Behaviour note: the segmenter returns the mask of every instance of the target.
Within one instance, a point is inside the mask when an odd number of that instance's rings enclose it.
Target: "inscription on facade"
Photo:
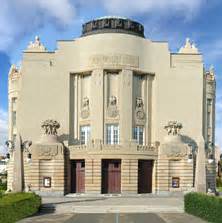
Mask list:
[[[58,147],[57,145],[53,146],[55,145],[40,145],[38,146],[39,154],[39,159],[51,159],[57,155],[58,155]]]
[[[89,58],[89,66],[98,67],[104,67],[109,66],[116,67],[120,67],[124,66],[124,67],[128,66],[129,67],[139,67],[139,58],[136,56],[121,54],[115,54],[113,55],[94,55]]]

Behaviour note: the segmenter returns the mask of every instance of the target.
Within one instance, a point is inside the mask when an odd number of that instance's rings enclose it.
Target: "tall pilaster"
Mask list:
[[[132,108],[133,84],[133,71],[129,70],[122,70],[120,80],[121,81],[120,86],[121,86],[120,91],[120,143],[124,143],[125,142],[127,143],[131,141],[132,139]]]
[[[95,69],[97,70],[93,70],[91,80],[91,107],[90,105],[91,112],[90,110],[91,118],[91,127],[92,125],[91,132],[91,139],[104,141],[103,140],[104,136],[104,91],[103,87],[104,77],[103,70],[101,69]]]

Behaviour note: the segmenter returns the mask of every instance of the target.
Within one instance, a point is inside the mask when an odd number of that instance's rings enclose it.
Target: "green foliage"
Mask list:
[[[6,191],[7,189],[7,183],[5,182],[0,181],[0,190],[2,191]]]
[[[33,193],[9,193],[11,194],[6,194],[1,197],[0,198],[0,222],[8,223],[12,223],[29,216],[32,215],[38,211],[41,204],[41,198],[37,195]]]
[[[216,179],[216,186],[218,187],[222,187],[222,178],[218,177]]]
[[[217,223],[222,223],[222,198],[208,195],[200,193],[189,193],[184,196],[185,207],[185,211],[190,214],[194,215],[208,221],[208,222]]]

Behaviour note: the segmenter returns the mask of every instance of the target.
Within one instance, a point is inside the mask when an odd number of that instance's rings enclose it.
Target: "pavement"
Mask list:
[[[184,205],[183,196],[98,196],[94,197],[86,196],[66,196],[62,197],[42,197],[42,208],[39,214],[18,222],[22,223],[79,223],[131,223],[201,223],[205,222],[200,219],[184,213]]]
[[[132,214],[127,213],[93,214],[86,214],[81,213],[83,214],[59,214],[61,215],[53,214],[48,214],[27,218],[21,221],[18,222],[21,223],[52,223],[50,222],[57,223],[206,223],[206,222],[196,217],[189,215],[185,213],[163,213],[159,214],[155,213],[146,213]]]
[[[184,213],[184,202],[182,196],[175,197],[157,196],[144,196],[126,197],[120,196],[114,197],[110,196],[96,197],[86,197],[82,196],[72,197],[42,197],[42,211],[48,212],[52,212],[57,214],[76,213]]]

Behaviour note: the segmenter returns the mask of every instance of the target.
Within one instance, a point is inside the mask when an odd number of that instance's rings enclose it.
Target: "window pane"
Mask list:
[[[107,125],[106,126],[106,143],[109,144],[119,144],[119,125],[113,124],[109,124]]]
[[[135,139],[138,144],[143,145],[144,143],[144,128],[139,126],[138,126],[134,128],[133,129],[133,139]]]
[[[15,127],[16,125],[16,111],[13,111],[12,114],[12,126]]]
[[[81,144],[87,144],[90,139],[90,126],[88,125],[86,126],[81,126],[80,129],[80,140]]]

